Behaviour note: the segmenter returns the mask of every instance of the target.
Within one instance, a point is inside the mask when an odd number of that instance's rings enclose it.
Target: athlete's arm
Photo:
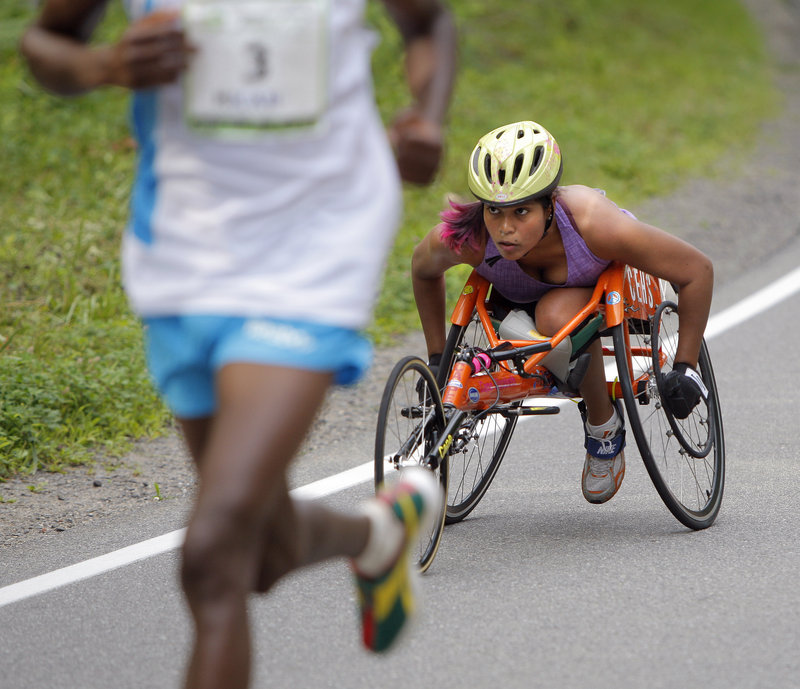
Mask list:
[[[449,10],[438,0],[382,0],[404,39],[406,76],[413,100],[411,107],[399,115],[391,125],[389,133],[403,179],[410,182],[426,184],[432,181],[440,162],[444,145],[443,126],[455,78],[457,43],[455,26]]]
[[[660,229],[637,220],[621,212],[612,202],[586,187],[569,187],[561,198],[570,209],[582,236],[590,250],[601,258],[620,261],[677,285],[679,289],[679,341],[675,359],[696,368],[702,338],[707,322],[711,304],[713,287],[713,265],[708,257],[692,245]]]
[[[427,346],[428,356],[442,353],[446,339],[445,327],[446,313],[446,294],[444,273],[451,267],[461,264],[479,265],[482,259],[483,252],[464,246],[461,255],[450,249],[442,242],[438,227],[434,227],[423,239],[414,250],[412,258],[412,282],[414,296]]]
[[[21,41],[21,51],[36,79],[46,88],[61,95],[76,95],[102,86],[113,85],[134,89],[152,88],[173,82],[186,66],[190,50],[182,31],[176,25],[177,13],[154,12],[128,27],[119,41],[111,45],[91,46],[87,43],[109,0],[46,0],[36,21],[25,33]]]

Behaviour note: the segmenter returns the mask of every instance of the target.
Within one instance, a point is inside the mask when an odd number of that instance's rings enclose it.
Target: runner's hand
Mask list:
[[[118,42],[111,47],[108,83],[132,89],[148,89],[174,82],[187,66],[191,50],[183,31],[179,26],[179,13],[172,11],[158,11],[147,15],[127,28]]]
[[[687,364],[680,362],[674,364],[673,370],[664,377],[664,389],[668,407],[675,417],[681,419],[686,419],[702,398],[707,400],[708,392],[696,370]]]
[[[425,117],[415,109],[409,109],[400,114],[391,125],[388,132],[389,138],[395,153],[401,177],[404,181],[421,185],[430,184],[433,180],[440,163],[444,146],[442,129],[440,125]]]

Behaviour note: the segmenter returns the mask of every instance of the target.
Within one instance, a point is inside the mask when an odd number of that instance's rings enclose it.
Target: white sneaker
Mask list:
[[[582,401],[579,406],[584,425],[586,454],[582,477],[582,491],[585,498],[589,503],[600,504],[611,499],[620,488],[625,472],[625,459],[624,455],[625,437],[624,422],[621,409],[617,403],[617,413],[620,421],[614,429],[605,431],[601,439],[591,436],[587,427],[585,406]]]
[[[624,452],[621,451],[611,459],[602,459],[594,457],[587,452],[582,475],[582,491],[586,500],[591,503],[600,504],[609,500],[616,494],[623,480],[625,471],[625,463]]]

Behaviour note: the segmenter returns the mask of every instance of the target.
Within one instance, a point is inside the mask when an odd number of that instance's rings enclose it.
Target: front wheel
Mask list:
[[[449,458],[449,486],[446,509],[446,524],[462,521],[477,505],[483,497],[495,476],[510,442],[517,420],[517,416],[492,413],[469,412],[455,435]],[[464,346],[488,348],[489,344],[476,311],[467,326],[452,325],[447,340],[441,361],[438,379],[440,389],[446,385],[458,352]]]
[[[416,357],[406,357],[396,364],[387,381],[379,410],[375,443],[374,478],[376,491],[398,482],[405,468],[422,465],[434,472],[445,494],[447,490],[448,465],[446,457],[440,459],[435,466],[426,465],[425,459],[444,429],[445,419],[439,390],[432,372],[422,360]],[[443,506],[440,513],[430,520],[431,526],[427,531],[420,531],[417,547],[417,554],[420,570],[426,571],[434,559],[441,539],[444,522],[445,511]]]
[[[671,370],[677,346],[678,321],[676,304],[664,301],[658,308],[653,318],[627,334],[630,347],[626,347],[626,334],[623,323],[613,329],[615,357],[630,426],[644,464],[658,493],[667,507],[682,524],[696,530],[707,528],[714,522],[720,509],[724,486],[725,466],[725,450],[722,420],[713,369],[706,345],[702,343],[698,368],[702,379],[708,390],[708,401],[700,403],[686,420],[676,420],[665,405],[660,392],[660,379],[664,372]],[[680,433],[673,427],[680,424]],[[631,368],[627,363],[630,352]]]

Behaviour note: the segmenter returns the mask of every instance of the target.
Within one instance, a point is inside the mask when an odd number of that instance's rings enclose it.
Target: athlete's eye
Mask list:
[[[528,214],[529,213],[529,209],[525,208],[516,208],[515,211],[516,215],[520,216],[524,216]]]
[[[500,213],[500,209],[497,207],[491,206],[487,206],[487,212],[491,215],[496,215]]]

